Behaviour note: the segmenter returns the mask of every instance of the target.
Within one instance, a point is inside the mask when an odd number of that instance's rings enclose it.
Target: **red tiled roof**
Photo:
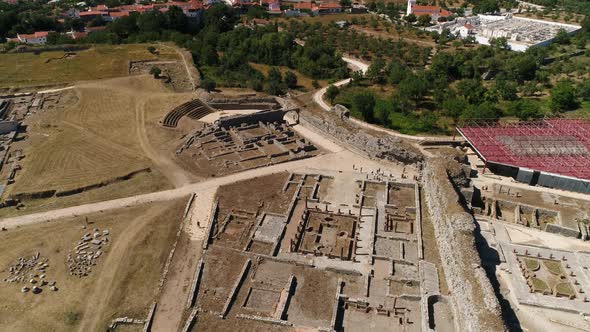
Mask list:
[[[314,5],[310,2],[299,2],[294,5],[294,9],[306,9],[311,10],[313,6]]]
[[[327,2],[325,3],[321,3],[319,7],[319,9],[341,9],[342,7],[339,3],[335,2]]]
[[[100,15],[100,16],[104,15],[108,15],[108,13],[107,12],[97,11],[84,11],[79,13],[79,16],[93,16]]]
[[[103,5],[98,5],[95,7],[91,7],[91,11],[108,11],[108,7],[106,5],[102,4]]]
[[[114,17],[125,17],[130,15],[129,11],[122,11],[118,12],[111,12],[110,11],[109,16]]]
[[[438,6],[430,6],[416,5],[412,5],[411,10],[412,13],[417,16],[428,15],[437,15],[441,17],[446,17],[452,15],[452,13]]]
[[[46,37],[48,35],[49,31],[38,31],[40,32],[35,32],[32,34],[18,34],[18,35],[20,38],[29,39]]]

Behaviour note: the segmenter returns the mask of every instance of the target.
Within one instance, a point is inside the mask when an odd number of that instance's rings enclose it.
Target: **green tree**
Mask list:
[[[396,60],[393,60],[388,66],[387,70],[386,68],[387,74],[387,79],[388,83],[393,84],[399,84],[408,74],[410,72],[408,68],[403,64]]]
[[[560,28],[555,36],[553,41],[558,44],[559,44],[563,45],[570,44],[570,37],[566,30],[562,28]]]
[[[161,73],[161,69],[159,67],[153,66],[150,69],[149,74],[153,75],[153,77],[157,79],[160,78]]]
[[[374,120],[373,110],[375,105],[375,98],[372,92],[368,91],[363,91],[353,95],[351,102],[351,114],[356,117],[366,121],[373,124]]]
[[[385,81],[384,72],[383,72],[385,65],[385,61],[380,57],[376,57],[372,62],[367,71],[366,76],[375,84],[383,84]]]
[[[374,119],[380,125],[388,127],[389,125],[389,116],[392,111],[391,103],[386,100],[380,99],[381,98],[377,99],[375,104],[373,113],[374,115]]]
[[[261,6],[255,5],[257,6],[249,6],[246,15],[249,20],[255,18],[266,18],[270,15]]]
[[[204,79],[201,83],[201,87],[209,92],[210,92],[216,89],[216,82],[210,79]]]
[[[517,99],[517,87],[516,83],[499,79],[501,80],[496,80],[494,87],[494,89],[498,92],[500,97],[504,100],[513,100]]]
[[[443,110],[445,115],[457,120],[465,110],[469,107],[469,103],[462,97],[452,97],[445,100],[442,105]]]
[[[66,30],[83,31],[84,29],[84,22],[81,20],[77,18],[66,18],[64,22],[64,29]]]
[[[575,90],[573,84],[569,81],[565,80],[561,80],[551,89],[550,94],[550,106],[551,110],[556,111],[562,112],[576,109],[579,105],[579,101],[577,100]]]
[[[333,85],[329,85],[326,90],[326,98],[331,102],[329,103],[333,103],[335,98],[337,97],[340,92],[339,88]]]
[[[412,14],[408,14],[410,15],[406,15],[404,18],[405,21],[411,24],[412,23],[416,22],[417,18],[416,15]]]
[[[275,67],[273,67],[269,70],[268,74],[268,78],[266,78],[270,81],[274,81],[278,83],[281,83],[282,81],[282,75],[280,71],[280,70]]]
[[[158,33],[164,29],[166,25],[166,19],[162,13],[158,11],[150,11],[141,15],[137,19],[137,26],[139,30],[143,33],[147,32]]]
[[[458,82],[456,88],[457,86],[457,91],[459,95],[465,97],[468,102],[475,105],[482,103],[484,100],[484,95],[486,94],[487,90],[481,83],[479,80],[471,79],[465,79]]]
[[[500,9],[499,5],[499,1],[493,0],[479,0],[475,2],[475,6],[473,8],[473,13],[478,14],[495,13],[499,11]]]
[[[187,17],[179,7],[175,6],[171,6],[166,13],[166,23],[169,29],[181,32],[188,32],[189,22]]]
[[[508,104],[506,111],[507,115],[515,116],[521,120],[530,120],[542,118],[543,114],[540,109],[539,104],[529,99],[522,99],[520,100],[514,101]]]
[[[428,86],[424,76],[421,75],[417,76],[412,74],[408,76],[398,84],[398,88],[397,92],[400,97],[409,99],[413,101],[415,109],[417,107],[419,102],[428,91]]]
[[[497,120],[501,115],[501,111],[497,108],[495,104],[490,102],[485,102],[478,105],[470,105],[462,114],[460,118],[466,120],[480,119],[491,120]]]
[[[278,95],[282,93],[282,91],[280,83],[276,81],[268,81],[265,87],[265,92],[270,95]]]
[[[360,70],[358,71],[354,71],[351,75],[351,79],[352,85],[358,85],[362,81],[364,76],[363,74]]]
[[[285,74],[284,81],[288,88],[293,89],[297,87],[297,77],[293,72],[289,71],[288,70]]]
[[[489,40],[491,46],[497,49],[504,50],[510,50],[510,46],[506,37],[500,37],[496,38],[491,38],[490,41]]]
[[[429,26],[432,20],[431,16],[429,15],[420,15],[417,19],[418,25],[423,26]]]
[[[583,81],[583,82],[578,85],[578,90],[577,88],[578,94],[579,96],[585,100],[590,100],[590,78]]]

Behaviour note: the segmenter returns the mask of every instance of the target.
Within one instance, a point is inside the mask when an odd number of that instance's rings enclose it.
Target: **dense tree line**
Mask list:
[[[416,66],[424,66],[428,60],[431,49],[426,47],[421,47],[409,42],[401,41],[395,41],[389,38],[380,38],[367,35],[352,29],[340,29],[334,24],[309,23],[297,20],[291,20],[282,27],[297,38],[304,39],[310,36],[314,36],[319,39],[325,44],[335,48],[344,53],[370,60],[375,57],[382,57],[390,59],[397,59]],[[392,28],[403,30],[404,27],[396,26]]]
[[[49,7],[45,6],[41,3],[36,1],[24,2],[19,1],[17,4],[11,4],[4,2],[0,2],[0,42],[3,42],[5,37],[14,36],[18,33],[31,33],[35,31],[46,30],[58,30],[63,29],[63,25],[57,21],[57,18]]]
[[[235,28],[240,18],[237,10],[218,3],[205,11],[201,20],[188,19],[179,7],[170,7],[167,12],[152,11],[144,13],[133,13],[108,24],[104,30],[91,33],[86,38],[74,41],[59,33],[53,33],[48,36],[48,44],[79,43],[113,44],[126,43],[138,43],[154,41],[171,41],[191,51],[195,62],[204,73],[208,80],[228,86],[250,87],[259,90],[265,89],[275,92],[283,92],[292,80],[293,75],[281,79],[271,88],[263,75],[248,64],[250,62],[293,68],[314,79],[333,79],[346,77],[348,72],[345,64],[334,47],[324,42],[320,34],[308,35],[304,47],[294,43],[295,34],[288,32],[278,32],[275,25],[253,29],[242,27]],[[65,28],[56,29],[56,25],[41,22],[30,21],[30,32],[37,30],[50,30],[63,31]],[[70,20],[65,23],[76,30],[83,29],[83,24],[79,27],[79,22]],[[258,10],[248,10],[252,17],[258,17],[262,15]],[[2,30],[6,34],[12,34],[16,28],[12,26],[12,30]],[[15,23],[11,21],[7,25]]]
[[[546,7],[553,9],[558,8],[562,8],[569,12],[581,14],[586,15],[590,15],[590,2],[586,1],[576,0],[531,0],[528,2]]]
[[[383,58],[375,58],[364,77],[358,77],[349,86],[338,89],[330,86],[326,98],[335,103],[340,103],[350,108],[352,115],[366,121],[408,133],[427,132],[441,132],[454,123],[476,119],[492,120],[507,116],[527,120],[543,117],[549,112],[560,113],[578,108],[583,100],[590,100],[590,79],[575,80],[562,78],[563,67],[568,61],[559,61],[551,65],[542,65],[551,50],[562,47],[558,44],[548,48],[532,48],[523,53],[509,51],[499,47],[481,47],[454,52],[439,52],[433,59],[429,68],[413,67],[406,62],[396,59],[388,61]],[[545,90],[550,95],[546,99],[529,98]],[[587,77],[588,69],[582,63],[578,77]],[[574,38],[586,38],[582,33]],[[569,39],[561,43],[571,43]],[[392,88],[393,92],[384,93]]]

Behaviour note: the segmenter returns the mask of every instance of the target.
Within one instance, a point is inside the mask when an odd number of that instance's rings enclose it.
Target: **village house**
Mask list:
[[[46,44],[47,40],[47,37],[50,31],[38,31],[40,32],[35,32],[32,34],[17,34],[17,38],[9,38],[8,41],[12,41],[13,42],[30,44],[35,45],[42,45]]]
[[[453,13],[444,9],[439,6],[431,6],[417,5],[415,0],[408,0],[407,7],[406,15],[413,14],[418,17],[421,16],[430,15],[432,22],[436,22],[442,17],[446,18],[452,15]]]
[[[327,2],[322,2],[319,6],[319,14],[330,14],[339,13],[342,11],[342,7],[339,2],[331,1],[325,1]]]
[[[293,5],[294,10],[300,12],[298,13],[304,12],[308,12],[310,15],[315,16],[319,14],[319,7],[310,1],[301,1],[303,2],[298,2]]]

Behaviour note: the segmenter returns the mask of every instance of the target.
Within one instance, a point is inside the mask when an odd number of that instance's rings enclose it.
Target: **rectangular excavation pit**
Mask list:
[[[357,216],[309,210],[304,214],[307,215],[304,225],[300,230],[300,240],[299,251],[305,253],[309,253],[317,255],[324,255],[333,258],[339,258],[343,260],[351,260],[353,255],[353,247],[354,249]]]
[[[243,305],[246,309],[252,310],[257,312],[268,313],[274,313],[282,292],[273,290],[253,287],[251,287],[248,292],[246,299]]]
[[[385,209],[385,217],[378,220],[377,234],[387,236],[394,236],[406,238],[415,235],[415,220],[416,216],[414,208],[404,208],[402,209],[389,207]]]
[[[413,184],[390,183],[388,204],[394,205],[400,208],[411,207],[415,207],[415,189]]]

